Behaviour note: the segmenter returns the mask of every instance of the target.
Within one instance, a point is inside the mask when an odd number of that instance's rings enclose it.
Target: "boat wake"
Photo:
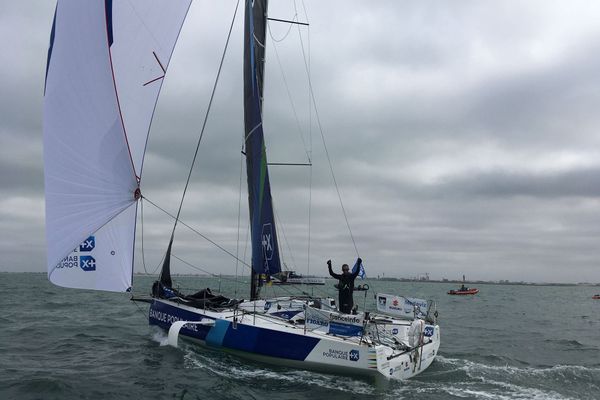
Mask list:
[[[159,329],[154,329],[152,333],[152,335],[151,339],[156,342],[162,347],[163,346],[167,346],[168,344],[168,336],[167,332],[164,331]]]
[[[547,368],[539,367],[525,367],[494,365],[462,359],[438,356],[430,369],[419,376],[403,382],[391,381],[385,390],[369,381],[350,376],[332,375],[312,371],[298,370],[252,362],[230,355],[186,343],[178,348],[183,354],[184,369],[199,370],[239,388],[270,387],[276,382],[280,394],[286,393],[290,394],[297,393],[299,389],[308,387],[324,395],[328,393],[352,393],[380,398],[392,398],[415,399],[426,395],[430,399],[445,399],[449,398],[505,400],[525,399],[544,400],[574,400],[582,398],[593,398],[600,390],[600,366],[589,367],[569,365],[559,365]],[[162,346],[166,345],[167,337],[163,331],[155,331],[151,338]]]
[[[566,400],[593,397],[600,389],[600,368],[566,365],[559,365],[547,368],[488,365],[463,359],[455,359],[438,356],[434,370],[427,376],[427,380],[435,386],[437,390],[444,390],[448,395],[457,396],[462,398],[511,399]],[[425,386],[431,386],[423,380],[421,384]]]
[[[326,390],[332,390],[366,395],[375,393],[375,389],[371,383],[365,380],[339,375],[331,375],[315,372],[261,364],[218,352],[199,348],[191,344],[186,344],[180,348],[184,353],[184,368],[203,370],[215,376],[249,387],[256,386],[272,386],[273,382],[277,382],[278,391],[282,393],[289,392],[296,392],[299,386],[305,388],[310,386],[312,391],[316,388]]]

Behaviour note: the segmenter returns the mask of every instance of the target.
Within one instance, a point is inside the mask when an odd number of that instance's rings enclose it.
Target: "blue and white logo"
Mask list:
[[[398,333],[398,329],[397,328],[393,328],[392,330],[392,334],[395,335],[399,334]]]
[[[359,359],[359,351],[357,350],[351,350],[349,353],[349,359],[352,361],[358,361]]]
[[[91,256],[85,255],[83,255],[79,257],[80,265],[81,269],[85,271],[95,271],[96,269],[96,263],[95,259]]]
[[[429,337],[433,336],[434,332],[434,327],[432,326],[426,326],[424,330],[424,336]]]
[[[88,252],[92,251],[95,247],[95,237],[93,236],[89,236],[85,241],[80,244],[79,249],[80,252]]]
[[[261,242],[263,249],[263,253],[266,261],[272,260],[274,251],[272,226],[271,223],[263,224],[261,236]]]
[[[271,302],[267,302],[269,301],[265,302],[264,307],[264,311],[268,311],[271,307],[272,306]]]

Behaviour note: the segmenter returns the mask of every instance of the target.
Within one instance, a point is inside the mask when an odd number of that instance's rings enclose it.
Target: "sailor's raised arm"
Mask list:
[[[330,276],[331,276],[336,279],[340,279],[341,277],[341,275],[334,273],[332,269],[332,265],[331,260],[329,260],[327,261],[328,269]]]

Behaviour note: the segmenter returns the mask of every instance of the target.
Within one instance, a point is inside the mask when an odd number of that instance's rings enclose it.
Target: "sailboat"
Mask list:
[[[46,210],[47,265],[49,280],[58,286],[119,292],[132,292],[137,205],[142,201],[142,170],[147,139],[155,107],[174,47],[192,0],[163,0],[96,1],[58,0],[49,46],[44,95],[44,147]],[[406,379],[421,373],[434,361],[440,346],[440,330],[434,303],[421,300],[378,293],[378,312],[339,313],[332,298],[316,298],[309,295],[261,298],[260,291],[264,278],[282,271],[272,203],[262,119],[262,103],[267,15],[267,0],[246,0],[244,31],[244,144],[248,185],[252,252],[250,294],[248,299],[228,298],[207,288],[192,294],[184,294],[173,286],[170,262],[175,229],[171,235],[159,279],[154,283],[150,297],[131,298],[149,303],[149,324],[167,330],[169,343],[176,347],[180,337],[242,356],[292,367],[391,379]]]

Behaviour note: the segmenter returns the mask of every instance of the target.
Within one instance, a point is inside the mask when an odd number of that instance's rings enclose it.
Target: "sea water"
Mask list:
[[[437,300],[442,342],[439,355],[429,369],[411,380],[377,385],[366,379],[285,368],[250,361],[182,341],[179,349],[166,346],[166,334],[147,325],[147,304],[130,302],[129,295],[61,288],[48,283],[45,274],[18,274],[0,273],[0,399],[335,399],[600,399],[600,301],[590,299],[599,287],[573,286],[536,286],[480,285],[479,295],[466,297],[445,295],[453,284],[370,281],[370,292],[355,292],[355,301],[361,308],[374,306],[373,291]],[[218,288],[233,293],[237,287],[232,282],[215,278],[175,278],[182,286],[198,289],[205,287]],[[154,277],[135,276],[135,292],[148,293]],[[305,291],[334,295],[333,280],[324,287],[304,287]],[[267,288],[279,295],[287,295],[290,288]],[[237,285],[238,296],[243,297],[248,290],[245,285]]]

